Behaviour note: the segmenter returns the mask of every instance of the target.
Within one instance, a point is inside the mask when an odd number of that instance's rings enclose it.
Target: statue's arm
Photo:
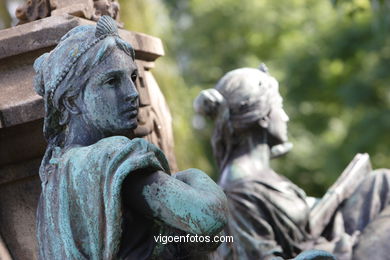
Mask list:
[[[155,218],[164,223],[170,226],[192,234],[205,235],[215,235],[219,233],[226,223],[227,207],[227,202],[226,197],[220,187],[214,182],[204,173],[199,170],[194,169],[190,169],[185,171],[179,172],[171,176],[163,172],[155,172],[147,174],[136,173],[128,177],[123,187],[124,199],[128,206],[133,208],[140,213]]]

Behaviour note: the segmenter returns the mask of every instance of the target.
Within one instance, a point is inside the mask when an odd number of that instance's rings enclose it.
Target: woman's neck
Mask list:
[[[72,146],[86,146],[91,145],[106,137],[105,135],[93,126],[85,122],[81,115],[76,115],[78,116],[73,116],[68,125],[64,144],[64,148]]]
[[[271,155],[269,146],[267,142],[267,133],[258,131],[256,132],[243,134],[239,143],[235,146],[231,156],[227,167],[223,171],[219,182],[223,185],[223,184],[240,178],[244,178],[270,169],[270,155]]]
[[[245,133],[236,147],[235,147],[231,157],[231,161],[240,161],[245,158],[251,160],[257,167],[255,168],[264,169],[269,169],[270,159],[271,151],[270,153],[270,148],[268,144],[267,132],[265,131],[261,132],[257,131],[252,131],[254,132]]]

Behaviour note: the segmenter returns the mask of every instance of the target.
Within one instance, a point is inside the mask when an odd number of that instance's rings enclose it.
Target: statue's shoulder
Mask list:
[[[156,161],[160,162],[167,171],[169,171],[166,159],[162,151],[154,145],[150,143],[145,139],[139,138],[130,139],[123,136],[112,136],[100,140],[94,144],[88,146],[71,148],[63,155],[63,166],[71,164],[73,169],[77,169],[77,171],[94,171],[94,169],[101,170],[110,168],[114,168],[126,162],[126,163],[130,168],[137,164],[143,163],[148,164],[152,164]]]
[[[139,148],[143,147],[156,148],[158,149],[155,145],[146,140],[142,138],[137,138],[129,139],[128,137],[122,136],[114,136],[110,137],[107,137],[100,140],[96,143],[90,146],[95,146],[97,148],[102,148],[106,147],[106,149],[110,149],[114,148],[115,149],[122,148],[125,146],[129,146],[127,145],[134,146]]]
[[[88,146],[70,148],[55,161],[58,165],[57,174],[61,178],[67,178],[79,182],[82,180],[90,182],[99,183],[106,179],[110,179],[118,177],[120,179],[125,177],[130,173],[141,168],[150,168],[154,170],[160,170],[169,171],[165,157],[162,155],[158,155],[159,151],[154,150],[150,143],[142,139],[131,139],[121,136],[115,136],[104,138],[93,144]]]
[[[101,164],[105,162],[109,161],[118,156],[124,153],[128,154],[130,152],[142,153],[150,149],[151,144],[147,141],[140,138],[130,139],[126,137],[122,136],[114,136],[110,137],[104,138],[93,144],[88,146],[78,147],[74,147],[68,150],[63,156],[63,160],[67,162],[72,162],[72,164],[79,162],[83,165],[96,164]]]
[[[91,154],[101,154],[112,153],[120,150],[131,142],[131,140],[126,137],[122,136],[112,136],[114,137],[110,137],[104,138],[93,144],[88,146],[79,146],[73,147],[67,150],[68,151],[64,154],[66,157],[83,156],[81,157],[87,156]]]

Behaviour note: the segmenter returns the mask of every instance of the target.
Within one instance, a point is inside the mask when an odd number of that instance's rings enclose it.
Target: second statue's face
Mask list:
[[[279,93],[277,91],[277,97],[275,97],[270,111],[269,118],[268,132],[278,140],[283,143],[287,141],[288,140],[287,131],[287,122],[289,121],[289,117],[288,116],[283,108],[283,101]]]
[[[137,127],[138,103],[138,93],[135,86],[135,81],[137,77],[137,67],[134,61],[124,52],[116,47],[109,56],[102,61],[92,72],[91,77],[85,87],[83,95],[83,104],[82,111],[83,117],[86,122],[90,122],[93,126],[106,135],[121,134],[125,134]]]

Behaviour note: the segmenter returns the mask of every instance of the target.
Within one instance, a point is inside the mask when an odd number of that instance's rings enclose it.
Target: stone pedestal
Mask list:
[[[37,57],[55,47],[61,37],[75,26],[93,23],[92,21],[70,15],[64,14],[49,17],[0,31],[0,169],[0,259],[6,259],[7,251],[13,259],[37,259],[37,246],[35,236],[35,213],[39,197],[41,191],[38,170],[46,145],[42,132],[44,111],[42,98],[33,91],[33,84],[34,71],[32,65]],[[166,154],[173,170],[177,170],[173,148],[173,139],[170,113],[164,98],[151,72],[155,60],[164,54],[163,48],[160,39],[143,34],[120,30],[120,34],[122,38],[132,44],[136,53],[136,61],[139,67],[140,75],[136,85],[140,94],[140,111],[138,120],[140,125],[135,131],[137,136],[141,136],[160,147]]]

